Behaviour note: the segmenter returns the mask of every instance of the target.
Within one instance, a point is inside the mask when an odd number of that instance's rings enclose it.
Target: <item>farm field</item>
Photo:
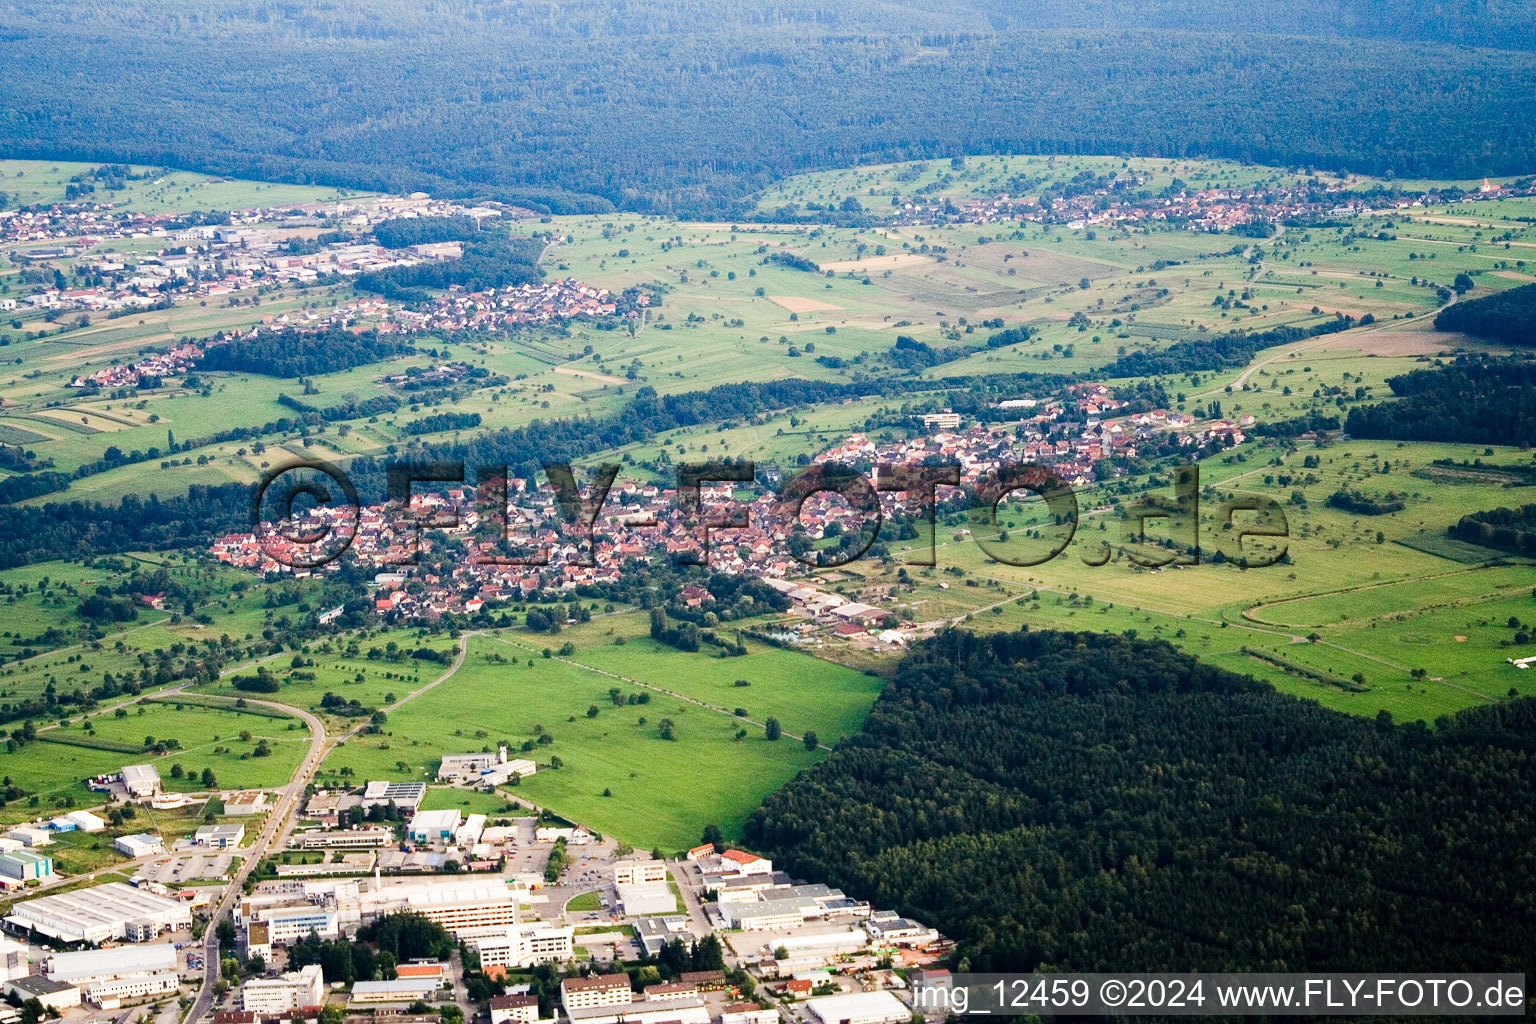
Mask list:
[[[205,788],[199,778],[205,768],[213,770],[218,788],[256,788],[280,785],[288,780],[308,746],[309,734],[298,719],[280,719],[257,714],[170,703],[142,702],[123,708],[124,715],[104,714],[89,718],[92,729],[88,734],[81,719],[39,733],[38,739],[15,750],[0,751],[0,773],[22,780],[39,796],[39,803],[16,802],[0,809],[0,820],[13,822],[33,818],[52,807],[91,806],[101,799],[85,790],[83,780],[94,775],[115,772],[125,764],[148,763],[159,769],[166,790],[197,792]],[[171,740],[178,745],[160,754],[148,746]],[[173,774],[173,765],[182,765],[182,775]],[[264,744],[267,755],[256,754]]]
[[[820,757],[792,741],[768,742],[755,727],[738,741],[736,719],[660,694],[644,705],[612,706],[608,677],[532,653],[487,636],[471,636],[466,663],[453,677],[392,713],[382,736],[361,736],[336,749],[326,760],[322,778],[425,780],[442,754],[477,750],[505,741],[515,752],[528,743],[541,771],[514,788],[513,793],[635,846],[682,849],[694,843],[705,825],[714,823],[733,836],[762,796]],[[804,686],[812,690],[821,665],[808,658]],[[658,730],[664,718],[674,722],[676,740],[662,739]]]

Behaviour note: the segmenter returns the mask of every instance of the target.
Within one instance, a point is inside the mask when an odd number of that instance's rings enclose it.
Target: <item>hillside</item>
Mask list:
[[[1536,36],[1520,4],[1462,2],[1435,9],[1320,0],[1296,4],[1048,3],[1014,14],[968,0],[931,5],[870,1],[831,8],[808,3],[733,5],[729,15],[691,0],[651,0],[572,11],[552,4],[411,5],[392,0],[301,7],[258,0],[205,12],[180,6],[91,0],[65,6],[25,1],[9,5],[1,47],[8,103],[0,118],[0,145],[18,155],[167,162],[211,172],[409,191],[413,188],[511,198],[567,214],[617,207],[644,211],[737,214],[742,197],[778,176],[806,169],[969,152],[1126,152],[1162,156],[1206,155],[1357,171],[1468,176],[1523,172],[1536,162],[1536,104],[1525,85],[1536,73]],[[194,106],[183,101],[190,82],[205,83]]]

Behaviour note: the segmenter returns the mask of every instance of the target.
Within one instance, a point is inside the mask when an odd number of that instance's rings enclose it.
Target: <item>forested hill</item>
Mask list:
[[[956,959],[976,970],[1096,970],[1506,970],[1536,970],[1536,853],[1529,841],[1536,818],[1536,703],[1526,700],[1472,710],[1431,730],[1335,713],[1177,653],[1169,644],[1084,633],[973,634],[952,630],[918,646],[905,658],[858,735],[842,742],[833,755],[771,796],[747,824],[747,840],[791,872],[844,887],[851,895],[922,918],[958,940]]]
[[[832,5],[802,0],[652,0],[576,5],[530,0],[478,3],[371,0],[308,4],[239,0],[210,7],[143,0],[9,0],[0,34],[0,148],[22,155],[167,163],[250,176],[514,199],[560,212],[623,208],[733,214],[741,197],[777,176],[810,168],[971,152],[1076,152],[1230,156],[1274,164],[1459,177],[1528,172],[1536,162],[1536,29],[1519,0],[1459,0],[1430,9],[1401,0],[1154,0],[1051,0],[1014,7],[975,0],[858,0]]]

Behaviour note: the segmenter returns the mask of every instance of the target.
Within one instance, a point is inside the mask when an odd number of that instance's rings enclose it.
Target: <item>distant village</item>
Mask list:
[[[563,530],[552,491],[515,478],[508,484],[507,546],[486,541],[473,487],[412,496],[412,520],[444,525],[445,533],[467,539],[470,555],[442,571],[429,572],[407,565],[418,543],[423,554],[433,551],[432,529],[420,534],[390,505],[369,505],[358,511],[354,533],[350,511],[316,505],[282,528],[264,523],[261,533],[228,534],[215,539],[209,551],[219,561],[257,573],[306,575],[338,571],[339,564],[303,569],[309,549],[290,537],[351,533],[353,543],[345,556],[375,569],[373,611],[390,621],[429,620],[448,614],[473,614],[504,604],[551,597],[583,586],[619,582],[630,560],[666,559],[701,551],[699,528],[680,510],[676,489],[653,483],[616,480],[588,539]],[[928,433],[882,444],[856,433],[814,457],[819,464],[917,466],[937,461],[959,465],[961,487],[971,487],[1002,466],[1025,463],[1049,467],[1068,485],[1078,487],[1115,476],[1114,460],[1132,457],[1151,444],[1219,451],[1242,443],[1253,417],[1196,423],[1192,416],[1163,410],[1114,416],[1123,405],[1101,384],[1072,385],[1070,396],[1082,421],[1061,425],[1062,401],[1022,399],[1008,404],[1031,414],[1013,425],[964,427],[958,413],[936,413],[921,417]],[[864,528],[860,512],[831,492],[813,493],[792,522],[774,494],[761,486],[751,501],[734,500],[730,487],[718,485],[701,489],[703,507],[746,514],[745,528],[711,531],[708,565],[715,572],[756,576],[787,596],[806,636],[820,631],[881,636],[893,643],[905,642],[904,623],[887,607],[850,600],[794,579],[813,575],[789,550],[792,537],[811,543]],[[918,514],[920,495],[890,490],[880,493],[883,514]],[[510,547],[541,552],[546,564],[510,566],[492,563]],[[710,600],[709,592],[698,588],[683,597],[697,606]],[[956,488],[940,487],[938,501],[958,495]]]
[[[1316,221],[1352,217],[1377,210],[1414,209],[1471,199],[1495,199],[1536,195],[1536,179],[1509,185],[1496,185],[1485,179],[1475,192],[1446,191],[1394,191],[1390,197],[1363,195],[1343,182],[1248,187],[1186,188],[1166,194],[1144,195],[1138,191],[1146,182],[1145,175],[1129,174],[1113,178],[1109,183],[1064,188],[1061,194],[1038,198],[1003,193],[957,201],[939,196],[898,196],[893,204],[894,223],[905,225],[956,223],[976,224],[1022,222],[1060,225],[1072,230],[1140,224],[1180,225],[1194,231],[1222,232],[1256,222]]]

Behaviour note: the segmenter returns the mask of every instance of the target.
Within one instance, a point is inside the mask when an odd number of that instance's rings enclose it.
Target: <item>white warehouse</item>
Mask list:
[[[87,942],[98,945],[114,939],[142,942],[155,938],[161,933],[191,927],[190,906],[119,882],[114,882],[70,892],[41,897],[16,904],[5,920],[15,929],[38,933],[66,942]]]

